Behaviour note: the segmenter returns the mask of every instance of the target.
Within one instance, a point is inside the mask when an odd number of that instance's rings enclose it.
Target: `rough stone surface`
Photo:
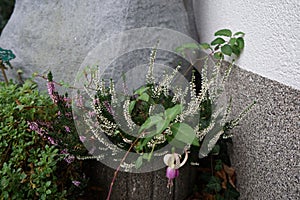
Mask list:
[[[59,1],[54,1],[48,0],[41,2],[37,0],[17,0],[13,14],[2,34],[0,40],[0,46],[7,49],[12,49],[17,57],[12,63],[16,69],[22,69],[24,72],[24,77],[30,77],[33,72],[38,72],[43,74],[50,70],[52,71],[56,80],[62,80],[71,84],[79,67],[89,51],[93,49],[99,42],[103,41],[113,35],[129,29],[144,27],[162,27],[176,30],[188,35],[191,35],[192,30],[189,26],[186,10],[182,1],[178,0],[163,1],[159,0],[147,1],[131,0],[119,1],[115,0],[105,1],[88,0],[70,1],[65,0]],[[17,76],[10,73],[10,77]]]
[[[240,200],[261,199],[270,199],[291,200],[300,199],[300,125],[300,91],[289,87],[239,68],[234,68],[228,83],[228,92],[233,98],[233,115],[237,116],[240,111],[246,106],[255,100],[258,101],[256,105],[240,123],[240,126],[234,129],[233,148],[233,153],[232,160],[238,176],[238,188],[241,194]]]

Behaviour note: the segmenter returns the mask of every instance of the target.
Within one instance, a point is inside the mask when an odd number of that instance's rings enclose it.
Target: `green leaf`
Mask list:
[[[225,190],[225,192],[224,196],[226,200],[237,200],[239,198],[240,194],[230,183],[227,183],[227,190]]]
[[[236,38],[231,38],[229,41],[230,46],[234,46],[236,42]]]
[[[150,97],[149,96],[147,93],[141,93],[143,94],[139,96],[138,99],[138,100],[142,100],[143,101],[148,102]]]
[[[214,54],[214,58],[218,60],[225,58],[224,57],[224,55],[220,52],[218,52]]]
[[[232,53],[232,49],[230,45],[226,44],[221,47],[221,52],[226,55],[231,56]]]
[[[169,120],[160,120],[156,125],[156,131],[154,135],[162,133],[165,129],[169,126],[170,122]]]
[[[223,29],[221,30],[220,30],[216,32],[215,31],[215,36],[224,36],[231,37],[232,35],[232,34],[231,30],[227,29]]]
[[[135,106],[136,102],[137,101],[131,101],[129,105],[129,114],[131,114]]]
[[[16,57],[11,50],[2,49],[0,46],[0,58],[4,63],[8,63],[8,62]]]
[[[219,145],[215,145],[210,153],[212,154],[210,155],[218,155],[220,151],[220,146]]]
[[[171,130],[175,137],[173,137],[177,140],[182,142],[186,144],[192,144],[192,143],[196,137],[195,133],[192,127],[185,123],[176,123],[172,125]]]
[[[47,190],[46,191],[47,196],[48,195],[51,194],[51,190],[49,189]]]
[[[199,141],[197,137],[196,136],[192,143],[193,147],[194,146],[200,147],[200,145]]]
[[[45,184],[46,187],[49,187],[51,185],[51,181],[47,181]]]
[[[178,104],[174,106],[165,110],[165,116],[167,119],[171,121],[175,119],[177,115],[181,113],[183,108],[184,107],[180,104]]]
[[[149,153],[143,153],[142,158],[146,160],[148,160],[150,155]]]
[[[209,44],[207,43],[202,43],[201,42],[200,47],[205,50],[211,48]]]
[[[153,126],[157,124],[159,121],[163,121],[163,118],[161,116],[157,115],[152,115],[154,116],[150,116],[141,126],[138,132],[139,133],[140,133],[146,129],[148,129]]]
[[[246,34],[245,33],[240,31],[241,32],[237,32],[233,35],[236,36],[241,35],[242,37]]]
[[[213,176],[209,179],[211,180],[209,182],[206,186],[206,188],[211,192],[217,192],[221,191],[222,187],[221,189],[221,182],[217,177]]]
[[[211,46],[212,45],[222,44],[225,43],[225,40],[222,38],[219,37],[215,39],[211,42]]]
[[[143,86],[142,87],[138,89],[133,93],[136,94],[142,95],[142,93],[143,93],[149,89],[149,87]]]
[[[244,47],[244,39],[242,37],[238,37],[240,38],[237,38],[236,42],[237,42],[238,47],[241,51]]]
[[[135,168],[138,169],[142,166],[143,162],[143,156],[139,156],[135,163]]]
[[[232,52],[236,55],[239,56],[241,53],[241,51],[237,45],[235,45],[230,48],[232,48]]]
[[[178,48],[183,49],[199,49],[199,45],[196,43],[188,43],[184,44],[177,48],[180,49]]]
[[[217,159],[216,161],[215,170],[217,171],[221,171],[223,168],[222,164],[222,160],[221,159]]]

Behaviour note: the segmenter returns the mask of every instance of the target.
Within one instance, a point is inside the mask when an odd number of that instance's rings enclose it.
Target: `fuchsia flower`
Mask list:
[[[179,176],[179,168],[183,166],[186,162],[188,157],[188,153],[189,153],[186,149],[185,151],[185,157],[183,161],[182,162],[180,161],[181,155],[176,153],[168,154],[167,153],[164,157],[164,163],[168,166],[166,172],[166,177],[168,178],[168,182],[167,187],[170,188],[170,192],[171,194],[171,189],[173,185],[173,180],[177,177]]]
[[[166,177],[170,180],[171,180],[179,176],[179,171],[180,170],[169,167],[167,167],[166,173]]]

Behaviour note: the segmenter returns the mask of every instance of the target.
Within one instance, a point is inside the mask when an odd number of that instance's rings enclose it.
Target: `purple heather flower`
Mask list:
[[[47,138],[49,142],[53,145],[57,145],[57,144],[54,140],[54,139],[48,136]]]
[[[69,108],[71,105],[71,99],[66,97],[63,99],[66,104],[66,108],[67,106]]]
[[[65,128],[66,132],[70,133],[71,131],[69,127],[67,126],[65,126]]]
[[[112,115],[114,115],[113,109],[112,108],[109,102],[108,101],[104,101],[104,105],[107,111]]]
[[[99,99],[97,98],[93,100],[93,104],[98,104],[99,106]]]
[[[82,183],[79,181],[74,180],[74,181],[71,182],[76,186],[79,187],[79,185]]]
[[[72,163],[75,159],[76,158],[72,155],[70,155],[67,149],[63,149],[60,153],[65,155],[64,161],[65,160],[68,164]]]
[[[75,159],[76,158],[72,155],[68,154],[64,159],[68,164],[72,163]]]
[[[40,128],[39,127],[38,123],[36,122],[28,122],[28,125],[31,130],[36,132],[37,133],[41,136],[44,136],[43,130]]]
[[[49,81],[47,84],[48,93],[51,98],[55,104],[57,102],[57,98],[56,97],[54,94],[55,90],[55,86],[53,81]]]
[[[91,118],[96,116],[96,112],[94,111],[89,111],[88,114],[90,118],[91,116]]]
[[[53,94],[55,90],[55,86],[53,82],[54,81],[49,81],[47,84],[48,93],[50,96],[53,95]]]
[[[76,97],[76,101],[74,102],[76,102],[76,106],[80,107],[80,108],[84,107],[83,101],[83,97],[81,95]]]
[[[86,137],[84,136],[79,136],[80,141],[83,143],[86,139]]]

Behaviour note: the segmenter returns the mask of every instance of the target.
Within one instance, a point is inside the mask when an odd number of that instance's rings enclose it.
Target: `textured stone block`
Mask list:
[[[237,116],[240,111],[254,100],[258,101],[256,105],[240,123],[238,127],[233,130],[234,135],[233,140],[233,152],[232,161],[237,173],[238,178],[238,188],[241,194],[240,200],[259,199],[280,199],[284,200],[289,199],[300,199],[300,164],[299,166],[300,157],[300,91],[236,67],[233,70],[227,86],[228,90],[228,95],[232,95],[233,99],[233,115]]]

